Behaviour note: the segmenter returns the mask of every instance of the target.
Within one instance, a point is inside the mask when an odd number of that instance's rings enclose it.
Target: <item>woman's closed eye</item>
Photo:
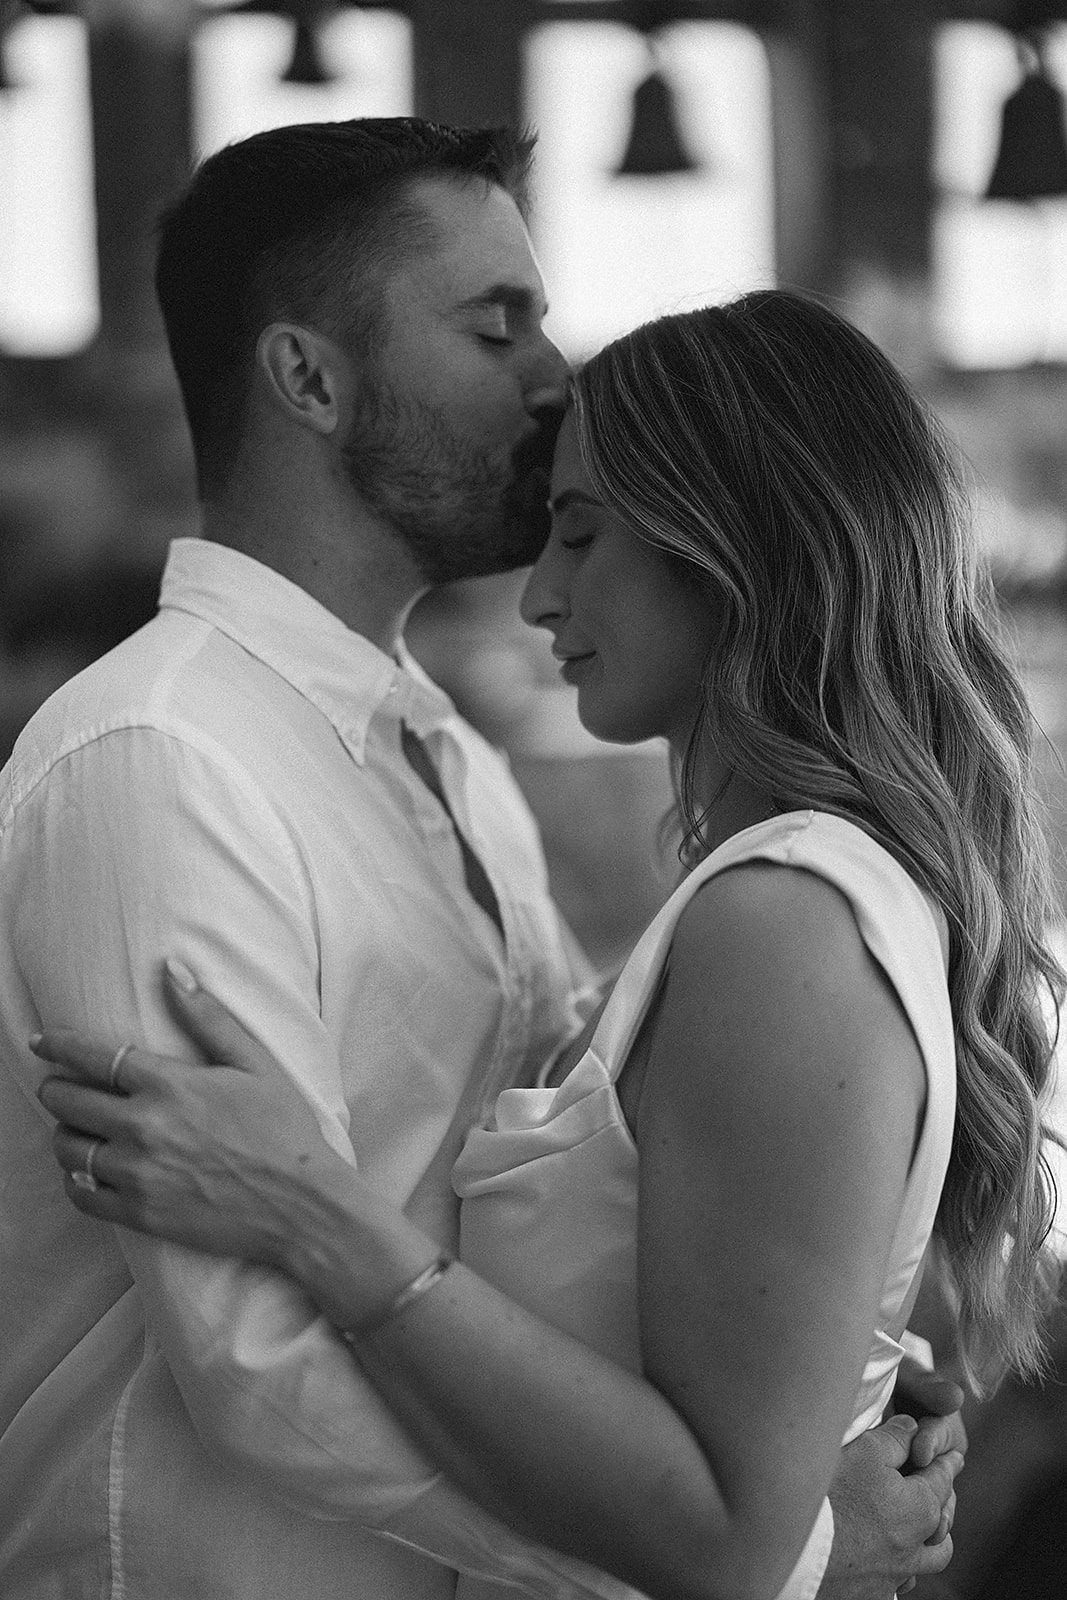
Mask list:
[[[600,530],[601,518],[598,514],[600,508],[584,500],[569,500],[550,502],[553,536],[561,549],[573,552],[589,548]]]
[[[605,527],[605,510],[600,501],[581,489],[567,487],[549,501],[553,539],[560,549],[572,552],[586,550]]]
[[[570,551],[578,551],[589,547],[601,530],[601,520],[598,516],[597,509],[586,504],[572,504],[557,510],[554,518],[553,529],[560,548]]]

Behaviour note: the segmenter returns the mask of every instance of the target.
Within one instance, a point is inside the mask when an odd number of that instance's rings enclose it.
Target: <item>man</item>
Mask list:
[[[0,1587],[6,1600],[186,1600],[222,1596],[253,1600],[448,1600],[457,1568],[549,1595],[618,1595],[618,1583],[517,1538],[454,1493],[409,1444],[331,1332],[290,1286],[265,1272],[91,1226],[66,1203],[48,1148],[49,1127],[32,1095],[41,1074],[24,1041],[42,1023],[73,1019],[168,1050],[187,1048],[164,1007],[158,963],[168,953],[188,962],[301,1080],[332,1140],[446,1245],[456,1243],[449,1169],[462,1132],[502,1086],[544,1059],[575,1022],[576,984],[533,827],[503,766],[405,655],[400,635],[411,604],[428,585],[517,566],[537,554],[550,432],[538,419],[563,401],[565,362],[541,330],[545,297],[521,215],[528,142],[395,119],[276,129],[208,160],[163,224],[157,286],[194,441],[205,537],[174,545],[156,620],[54,696],[19,740],[0,792],[0,1018],[5,1237]],[[845,1480],[868,1507],[895,1496],[901,1515],[845,1518],[837,1577],[851,1583],[850,1537],[877,1549],[860,1560],[879,1594],[913,1566],[900,1556],[933,1530],[952,1477],[942,1464],[911,1483],[876,1463],[902,1464],[906,1448],[893,1432],[855,1457]],[[826,1562],[827,1523],[815,1531],[790,1593],[813,1593]]]

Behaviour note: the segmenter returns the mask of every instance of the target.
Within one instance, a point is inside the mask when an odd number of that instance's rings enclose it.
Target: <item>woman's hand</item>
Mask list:
[[[36,1054],[62,1070],[42,1083],[38,1098],[58,1122],[53,1142],[70,1200],[88,1216],[167,1238],[213,1254],[241,1257],[288,1269],[297,1220],[337,1181],[339,1167],[351,1178],[351,1170],[327,1144],[310,1103],[270,1054],[179,963],[167,963],[167,992],[179,1021],[213,1065],[190,1064],[136,1047],[124,1047],[119,1059],[115,1045],[74,1029],[52,1029],[30,1041]]]

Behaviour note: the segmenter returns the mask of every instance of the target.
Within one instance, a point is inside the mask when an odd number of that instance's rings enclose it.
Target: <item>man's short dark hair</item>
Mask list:
[[[304,321],[370,355],[382,328],[381,286],[388,273],[434,240],[429,219],[409,194],[416,180],[437,175],[498,185],[511,195],[525,217],[533,138],[507,129],[458,129],[414,118],[372,118],[282,126],[229,145],[206,160],[160,220],[156,289],[192,435],[201,494],[224,483],[240,441],[256,340],[272,320]]]

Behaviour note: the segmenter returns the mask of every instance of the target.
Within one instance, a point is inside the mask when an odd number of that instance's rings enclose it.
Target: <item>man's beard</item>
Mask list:
[[[425,582],[435,585],[507,571],[535,562],[550,531],[547,507],[553,450],[563,414],[562,408],[546,408],[536,413],[537,430],[511,451],[482,449],[454,433],[440,412],[394,392],[383,383],[375,385],[358,411],[342,451],[349,480],[364,502],[390,525],[410,551]]]

